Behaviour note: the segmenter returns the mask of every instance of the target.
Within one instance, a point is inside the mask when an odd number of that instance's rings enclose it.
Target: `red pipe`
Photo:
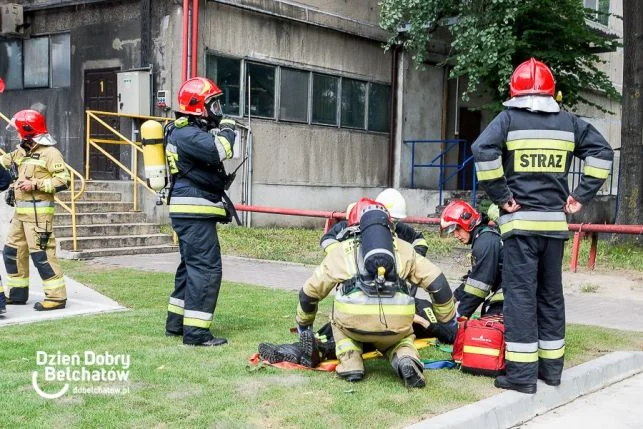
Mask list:
[[[643,234],[643,225],[624,225],[602,224],[569,224],[569,231],[580,231],[582,226],[582,231],[589,232],[610,233],[614,233],[631,234],[636,235]]]
[[[198,26],[199,4],[199,0],[193,0],[192,7],[192,16],[191,39],[191,77],[197,76],[198,50]]]
[[[576,272],[580,246],[580,239],[581,233],[577,231],[574,235],[573,242],[572,252],[570,264],[570,269],[572,272]]]
[[[181,68],[182,83],[187,80],[188,64],[188,41],[189,21],[188,17],[189,13],[189,0],[183,0],[183,23],[182,34],[182,70]]]

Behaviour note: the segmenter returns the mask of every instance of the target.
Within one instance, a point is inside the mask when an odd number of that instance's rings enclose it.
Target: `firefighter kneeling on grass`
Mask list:
[[[355,237],[342,242],[328,253],[320,266],[316,268],[312,277],[307,280],[299,294],[299,302],[296,318],[300,335],[309,334],[316,316],[318,303],[337,286],[331,318],[332,329],[336,344],[336,354],[340,362],[336,369],[338,375],[348,381],[360,381],[364,376],[364,367],[362,357],[362,343],[370,343],[388,358],[393,368],[409,387],[424,387],[423,365],[415,346],[412,326],[415,312],[414,298],[409,295],[406,280],[425,289],[431,294],[434,306],[433,310],[439,322],[446,322],[454,318],[455,312],[453,296],[446,279],[438,267],[416,253],[411,244],[392,237],[390,216],[382,205],[370,199],[361,199],[351,211],[351,216],[359,221],[360,232]]]
[[[9,291],[8,304],[26,304],[29,292],[29,263],[28,259],[30,255],[42,279],[45,299],[35,304],[34,308],[39,311],[62,309],[66,304],[66,289],[62,271],[56,257],[55,239],[52,231],[54,210],[54,194],[67,189],[70,177],[61,154],[53,145],[57,144],[48,132],[43,114],[34,110],[22,110],[14,115],[8,128],[17,130],[21,140],[19,148],[3,156],[0,161],[3,167],[13,173],[14,184],[8,195],[15,195],[15,201],[7,201],[15,204],[15,210],[4,251],[4,262],[8,276],[6,281]]]

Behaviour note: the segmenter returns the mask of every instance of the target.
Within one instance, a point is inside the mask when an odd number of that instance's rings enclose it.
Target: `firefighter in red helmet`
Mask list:
[[[537,377],[554,387],[560,383],[565,349],[565,320],[562,284],[562,260],[564,243],[568,236],[567,214],[575,213],[592,199],[610,173],[613,155],[610,145],[592,125],[572,114],[561,110],[554,99],[555,83],[552,72],[544,63],[532,58],[517,66],[511,78],[510,87],[511,99],[502,104],[508,108],[493,119],[472,146],[478,180],[491,199],[500,207],[499,225],[503,240],[503,267],[502,282],[505,299],[503,312],[506,329],[506,376],[497,376],[495,385],[500,388],[515,390],[525,393],[535,393]],[[574,155],[584,162],[582,178],[575,190],[569,191],[567,176]]]
[[[174,230],[178,235],[181,260],[175,275],[175,289],[170,297],[166,325],[166,336],[182,336],[184,344],[202,346],[218,346],[226,343],[227,339],[214,337],[210,330],[221,283],[222,271],[221,253],[216,227],[218,223],[228,223],[235,209],[225,193],[231,179],[225,172],[223,161],[232,157],[233,146],[235,139],[235,121],[224,118],[219,98],[223,93],[213,81],[202,77],[195,77],[185,82],[179,89],[177,119],[167,127],[165,132],[167,161],[172,178],[168,200],[170,216]]]
[[[498,230],[488,225],[488,220],[469,204],[465,201],[455,200],[446,206],[440,217],[440,228],[443,233],[452,234],[464,244],[471,246],[471,269],[465,277],[464,282],[453,294],[458,302],[457,312],[459,316],[470,318],[477,308],[482,304],[481,316],[501,314],[504,298],[501,286],[501,278],[503,257],[502,250],[502,241]]]
[[[319,302],[336,289],[331,322],[336,354],[340,362],[336,369],[337,375],[351,382],[361,381],[364,376],[364,367],[362,359],[363,343],[371,344],[388,358],[392,366],[408,387],[420,388],[425,386],[423,367],[413,342],[414,338],[412,326],[415,314],[414,298],[409,295],[407,280],[428,291],[433,300],[433,311],[438,322],[447,322],[453,319],[455,311],[452,293],[447,280],[438,267],[416,253],[412,245],[393,236],[390,216],[382,205],[365,197],[358,202],[349,215],[349,225],[359,225],[359,231],[330,250],[321,264],[300,290],[296,318],[300,335],[311,337],[312,326],[316,316]]]
[[[29,293],[29,255],[42,278],[45,299],[34,304],[34,308],[39,311],[62,309],[66,304],[66,288],[63,274],[56,257],[55,238],[53,234],[54,194],[67,189],[70,180],[70,176],[61,153],[53,146],[57,143],[49,133],[43,115],[36,110],[22,110],[15,114],[7,128],[16,130],[20,138],[20,144],[18,148],[0,158],[1,166],[13,173],[14,184],[9,194],[15,196],[15,210],[3,254],[4,261],[8,276],[6,281],[9,291],[8,304],[26,304]]]

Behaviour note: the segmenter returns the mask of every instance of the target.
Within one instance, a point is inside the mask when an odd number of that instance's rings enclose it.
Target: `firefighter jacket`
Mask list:
[[[387,298],[368,295],[360,289],[345,291],[342,283],[356,279],[358,275],[358,267],[356,259],[358,254],[359,240],[352,238],[342,242],[331,250],[304,285],[300,292],[296,318],[299,325],[304,326],[312,325],[316,317],[318,302],[326,297],[337,286],[331,318],[333,322],[350,331],[361,334],[395,335],[412,332],[412,325],[415,312],[415,300],[401,289]],[[398,238],[394,238],[394,246],[398,278],[418,285],[429,292],[433,302],[433,311],[438,322],[449,322],[455,315],[455,308],[453,296],[447,280],[439,268],[423,257],[417,254],[410,244]]]
[[[501,287],[502,264],[503,258],[501,236],[497,230],[486,225],[478,225],[471,233],[471,247],[472,251],[471,258],[471,270],[464,284],[463,294],[458,303],[458,314],[469,318],[484,300],[491,295],[489,299],[491,303],[503,301],[504,297]]]
[[[515,235],[536,235],[554,238],[568,238],[568,228],[563,208],[569,193],[567,175],[574,155],[583,160],[584,165],[579,184],[571,194],[579,203],[586,204],[593,198],[611,171],[613,152],[608,143],[593,126],[574,115],[564,111],[553,113],[536,112],[513,108],[501,112],[488,126],[473,144],[472,149],[474,156],[478,180],[493,202],[501,206],[512,198],[523,207],[515,213],[500,212],[499,224],[503,239]]]
[[[60,151],[52,146],[40,146],[36,145],[29,153],[21,147],[0,157],[0,162],[5,169],[10,170],[12,162],[17,166],[18,176],[13,185],[15,190],[16,207],[14,216],[19,220],[27,222],[35,222],[36,215],[53,215],[55,210],[54,201],[54,193],[65,190],[69,187],[70,176]],[[35,190],[26,192],[19,189],[16,185],[24,180],[35,180]]]
[[[395,234],[401,239],[411,244],[419,255],[425,256],[428,249],[428,244],[423,236],[422,232],[417,232],[414,228],[407,224],[399,221],[395,223]],[[320,244],[321,247],[327,254],[334,245],[348,238],[351,234],[345,229],[349,226],[346,220],[341,220],[334,225],[321,237]]]
[[[172,179],[171,191],[169,198],[169,210],[171,218],[212,218],[222,221],[229,221],[230,217],[224,198],[227,182],[229,178],[221,162],[232,157],[232,151],[235,138],[234,128],[236,123],[230,119],[223,119],[220,124],[220,131],[213,134],[202,128],[193,117],[180,117],[166,128],[166,155]]]

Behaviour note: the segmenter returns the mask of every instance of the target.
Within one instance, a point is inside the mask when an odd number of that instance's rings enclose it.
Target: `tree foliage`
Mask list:
[[[427,56],[429,43],[438,27],[443,26],[449,29],[452,37],[451,51],[444,62],[453,65],[451,77],[464,76],[468,78],[468,86],[463,96],[465,100],[474,92],[490,92],[495,103],[484,107],[498,109],[501,102],[508,98],[508,84],[511,73],[517,65],[533,56],[549,65],[556,77],[557,89],[563,91],[563,105],[573,110],[577,104],[582,103],[607,111],[603,106],[597,105],[583,95],[585,91],[604,93],[609,99],[619,100],[620,96],[607,75],[597,68],[602,61],[596,53],[615,49],[620,44],[613,38],[607,37],[588,25],[586,19],[597,13],[584,9],[582,0],[381,0],[380,25],[392,34],[387,43],[387,48],[400,45],[410,52],[416,64],[421,65]]]

